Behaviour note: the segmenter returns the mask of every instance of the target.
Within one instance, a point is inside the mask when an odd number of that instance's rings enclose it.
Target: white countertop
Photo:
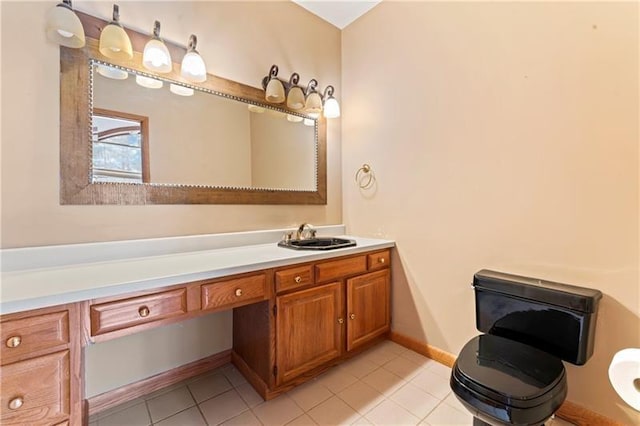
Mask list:
[[[342,236],[356,240],[357,246],[327,251],[316,251],[294,250],[278,247],[276,243],[260,244],[192,251],[95,262],[87,262],[29,269],[3,271],[1,276],[0,313],[4,314],[109,296],[115,296],[141,290],[148,290],[160,287],[293,264],[325,259],[395,246],[392,240]]]

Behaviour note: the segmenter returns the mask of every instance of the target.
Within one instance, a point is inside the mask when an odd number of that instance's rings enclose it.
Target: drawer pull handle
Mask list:
[[[22,406],[24,402],[22,397],[16,397],[10,400],[8,405],[9,409],[13,410],[17,410],[18,409]]]
[[[238,297],[242,296],[243,292],[242,289],[239,288],[235,290],[235,296]]]
[[[146,306],[141,306],[138,311],[139,315],[139,316],[144,318],[150,315],[150,309]]]
[[[12,336],[6,340],[6,346],[10,348],[14,348],[18,347],[21,343],[22,340],[20,336]]]
[[[378,263],[383,264],[387,261],[385,259],[384,257],[380,257],[378,260]]]
[[[351,313],[349,317],[350,317],[351,320],[355,320],[356,317],[354,313]]]
[[[297,284],[301,283],[302,279],[301,276],[296,276],[294,279],[295,283],[299,283]]]
[[[343,324],[344,323],[344,319],[342,318],[338,318],[338,322],[339,324]]]

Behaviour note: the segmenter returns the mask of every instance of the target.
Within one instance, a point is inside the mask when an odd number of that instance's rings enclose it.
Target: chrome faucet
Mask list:
[[[312,228],[312,225],[307,223],[302,223],[298,228],[298,229],[296,233],[296,239],[301,240],[306,239],[315,238],[316,234],[316,230]]]

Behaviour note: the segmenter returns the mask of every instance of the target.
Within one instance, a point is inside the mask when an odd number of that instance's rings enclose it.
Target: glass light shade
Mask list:
[[[104,65],[97,65],[96,70],[99,74],[107,78],[118,80],[124,80],[128,78],[128,72],[123,70]]]
[[[315,124],[315,120],[306,118],[303,120],[303,124],[307,126],[314,126]]]
[[[285,92],[284,87],[281,81],[280,82],[277,78],[273,78],[269,80],[269,81],[265,90],[265,101],[272,103],[281,103],[285,101]]]
[[[174,84],[170,84],[170,91],[175,94],[177,95],[184,96],[192,96],[194,95],[194,91],[193,89],[178,85]]]
[[[335,118],[340,117],[340,108],[339,104],[335,98],[334,97],[330,97],[325,101],[324,106],[324,116],[327,118]]]
[[[263,113],[265,112],[265,108],[261,107],[251,104],[248,105],[248,109],[250,112],[259,113]]]
[[[163,81],[148,77],[139,75],[136,75],[136,83],[141,86],[144,87],[152,89],[158,89],[163,87]]]
[[[159,38],[151,38],[146,44],[143,53],[143,66],[148,69],[160,73],[169,73],[172,69],[171,57],[167,47]]]
[[[302,121],[303,121],[303,117],[290,114],[288,114],[287,117],[287,119],[289,122],[298,123]]]
[[[305,99],[304,94],[301,88],[297,86],[293,86],[289,91],[287,98],[287,107],[293,110],[299,110],[305,107]]]
[[[200,83],[206,81],[206,66],[202,58],[198,53],[194,51],[189,51],[184,57],[182,61],[181,68],[181,76],[189,81],[196,82]]]
[[[63,3],[61,3],[49,11],[46,18],[46,33],[49,40],[64,46],[74,48],[82,48],[85,44],[85,34],[80,20],[73,10],[68,6]]]
[[[307,96],[304,110],[306,114],[313,118],[318,118],[322,110],[322,100],[320,95],[316,92],[312,92]]]
[[[100,35],[99,48],[100,53],[106,57],[119,60],[131,59],[133,56],[133,52],[131,42],[124,29],[120,26],[111,22],[110,24],[103,28]]]

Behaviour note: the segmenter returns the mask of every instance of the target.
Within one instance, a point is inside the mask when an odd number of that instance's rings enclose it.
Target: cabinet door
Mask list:
[[[341,282],[335,282],[330,284],[277,297],[276,301],[277,311],[276,318],[277,336],[276,377],[277,385],[285,382],[330,360],[339,356],[342,351],[342,345],[344,321],[343,314],[343,287]]]
[[[347,351],[351,350],[390,330],[390,270],[383,270],[352,278],[347,281]]]

